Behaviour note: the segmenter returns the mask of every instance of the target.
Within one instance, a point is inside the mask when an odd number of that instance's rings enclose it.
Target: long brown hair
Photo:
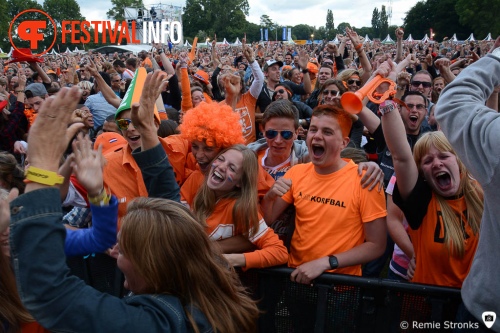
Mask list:
[[[224,195],[223,198],[232,198],[236,199],[232,214],[235,227],[238,233],[251,236],[258,230],[259,223],[258,214],[258,193],[257,189],[258,177],[258,161],[255,152],[243,145],[239,144],[225,149],[218,154],[216,159],[228,150],[235,150],[241,152],[243,156],[242,174],[240,182],[241,187],[236,187],[230,192]],[[193,206],[194,213],[199,220],[203,222],[211,215],[216,205],[216,199],[215,194],[207,185],[207,178],[195,196]]]
[[[206,317],[216,332],[255,332],[258,313],[256,305],[246,293],[234,270],[224,266],[225,261],[212,241],[208,239],[202,225],[185,206],[171,200],[154,198],[137,198],[128,205],[126,214],[122,221],[119,243],[122,254],[130,260],[144,279],[148,287],[144,292],[156,294],[169,294],[179,298],[195,332],[199,330],[191,313],[192,307],[198,308]]]
[[[414,147],[413,153],[415,162],[420,174],[422,175],[421,163],[423,158],[427,153],[432,145],[441,152],[449,152],[456,156],[461,178],[459,189],[457,194],[463,194],[464,196],[467,208],[467,220],[474,234],[478,234],[484,207],[483,204],[483,190],[473,178],[455,152],[447,139],[443,133],[439,131],[425,133],[418,141]],[[436,197],[442,213],[445,232],[445,243],[448,250],[457,257],[462,258],[465,250],[465,238],[460,219],[454,212],[445,199],[434,191]]]
[[[14,274],[9,260],[0,249],[0,332],[4,332],[4,322],[8,323],[8,327],[7,333],[20,332],[20,327],[22,323],[33,322],[34,320],[24,307],[20,299],[17,289]]]

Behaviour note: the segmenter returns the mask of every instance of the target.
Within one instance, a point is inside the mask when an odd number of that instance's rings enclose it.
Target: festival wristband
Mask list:
[[[100,193],[100,194],[94,197],[88,196],[87,195],[89,202],[90,203],[97,206],[105,206],[109,205],[110,199],[111,199],[111,195],[108,195],[105,189],[103,188]]]
[[[57,173],[38,168],[31,166],[30,165],[26,171],[25,178],[25,182],[28,183],[33,182],[45,185],[52,186],[58,184],[62,184],[64,181],[64,177],[57,174]]]
[[[380,104],[379,111],[378,110],[379,115],[383,116],[388,113],[393,111],[393,110],[397,109],[397,103],[391,100],[386,100]]]

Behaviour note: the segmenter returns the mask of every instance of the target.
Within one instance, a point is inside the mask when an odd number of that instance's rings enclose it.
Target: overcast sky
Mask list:
[[[389,1],[367,0],[336,0],[328,3],[316,0],[305,0],[301,1],[289,0],[248,0],[250,7],[250,14],[247,19],[251,22],[259,24],[261,15],[266,14],[274,21],[282,25],[293,26],[299,24],[306,24],[318,27],[325,25],[327,9],[331,9],[333,12],[335,26],[343,22],[347,22],[356,27],[371,26],[371,19],[373,10],[376,6],[380,11],[382,4],[389,8]],[[77,0],[80,6],[82,15],[88,20],[107,20],[106,13],[112,6],[111,0]],[[392,19],[390,24],[397,25],[402,25],[405,14],[418,0],[394,0],[392,6]],[[161,1],[164,4],[172,4],[178,6],[185,6],[185,1],[177,1]],[[161,2],[155,1],[143,0],[147,8]],[[44,0],[36,0],[41,4]]]

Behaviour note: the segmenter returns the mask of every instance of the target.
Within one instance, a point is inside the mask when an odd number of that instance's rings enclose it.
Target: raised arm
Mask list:
[[[405,128],[399,112],[398,106],[394,101],[388,100],[380,104],[381,121],[384,135],[387,146],[391,153],[395,171],[398,181],[398,189],[403,199],[406,199],[414,188],[418,178],[418,170],[413,158],[410,146],[407,140]],[[395,79],[396,72],[394,63],[390,59],[381,65],[377,71],[383,76]],[[409,112],[405,108],[402,112]]]
[[[364,50],[362,42],[360,38],[355,31],[351,30],[350,28],[346,28],[347,35],[351,41],[354,48],[358,55],[360,61],[360,65],[361,65],[364,71],[362,77],[364,81],[369,79],[371,74],[372,68],[371,64]]]
[[[446,136],[463,162],[481,184],[488,184],[494,175],[498,173],[497,166],[500,161],[500,120],[500,114],[484,105],[496,87],[500,85],[500,55],[488,54],[465,69],[442,92],[436,107],[435,114],[437,120]],[[496,53],[500,45],[500,37],[495,41]]]
[[[116,95],[112,89],[104,80],[98,71],[94,63],[89,59],[89,64],[86,66],[86,70],[89,71],[98,83],[100,89],[104,97],[109,104],[116,108],[118,108],[122,100]]]

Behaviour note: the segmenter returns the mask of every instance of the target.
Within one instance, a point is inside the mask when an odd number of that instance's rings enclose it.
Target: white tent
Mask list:
[[[222,45],[230,45],[228,41],[227,41],[225,37],[222,43]]]
[[[369,38],[368,34],[367,33],[364,38],[364,43],[369,43],[373,41]]]
[[[69,48],[68,46],[66,50],[64,53],[72,53],[70,49]]]
[[[186,40],[183,46],[186,47],[191,47],[192,45],[187,41],[189,40]]]
[[[414,42],[414,40],[412,36],[412,34],[408,34],[410,35],[406,38],[408,39],[405,39],[405,42]]]
[[[241,46],[242,44],[238,37],[237,38],[235,42],[231,45],[237,46]]]
[[[2,49],[0,47],[0,53],[4,53]]]
[[[476,40],[473,35],[473,33],[471,33],[471,35],[465,40],[469,42],[472,41],[476,41]]]
[[[388,34],[385,39],[380,43],[385,44],[393,44],[395,43],[393,39],[392,41],[392,39],[389,34]]]
[[[488,33],[487,37],[482,41],[493,41],[492,36],[491,38],[491,33]]]
[[[332,40],[333,43],[337,44],[341,43],[340,42],[337,37],[337,35],[334,40]]]
[[[75,47],[74,51],[72,52],[77,53],[79,53],[81,51],[77,48],[79,47]]]
[[[10,58],[12,54],[14,49],[13,48],[12,46],[8,54],[9,59]]]
[[[51,52],[48,53],[52,55],[57,55],[58,54],[55,50],[55,48],[53,48]]]
[[[421,42],[425,42],[423,43],[428,42],[430,41],[430,39],[426,33],[424,37],[421,41]]]
[[[454,33],[451,39],[449,40],[454,43],[458,42],[458,40],[456,36],[456,32],[455,35]]]

